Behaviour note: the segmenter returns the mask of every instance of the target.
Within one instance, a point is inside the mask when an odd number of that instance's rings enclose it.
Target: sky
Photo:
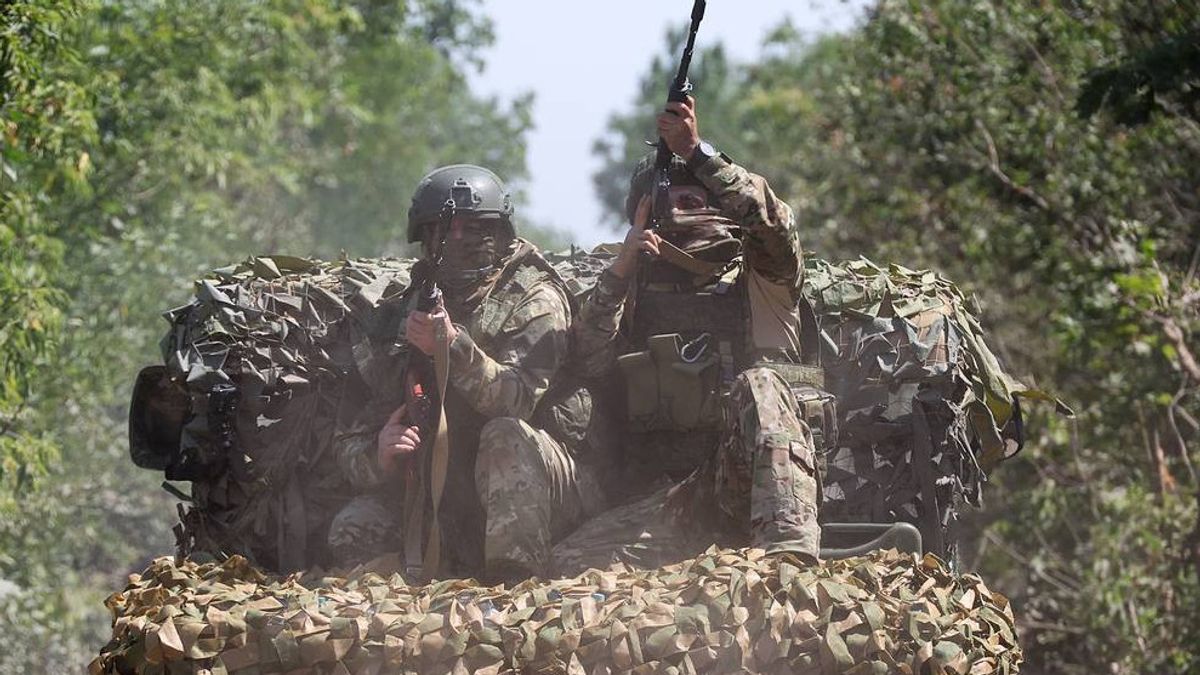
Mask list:
[[[653,56],[661,51],[666,30],[689,20],[692,0],[556,0],[484,0],[484,11],[494,20],[496,43],[483,53],[486,69],[471,78],[476,91],[509,99],[524,92],[534,92],[534,128],[527,138],[529,181],[520,185],[529,197],[517,217],[566,231],[583,246],[618,239],[622,236],[600,222],[601,207],[590,181],[600,162],[591,153],[592,142],[602,135],[611,114],[629,109],[635,97],[637,83]],[[732,59],[750,60],[758,56],[764,35],[788,16],[805,36],[850,29],[861,17],[867,0],[709,0],[697,41],[697,48],[723,42]],[[719,148],[721,139],[712,138],[712,143]],[[646,110],[648,118],[657,111]]]

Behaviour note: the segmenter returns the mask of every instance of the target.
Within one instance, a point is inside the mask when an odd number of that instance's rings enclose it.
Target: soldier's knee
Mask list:
[[[490,420],[483,426],[480,436],[479,456],[506,456],[531,452],[536,452],[538,448],[537,433],[529,424],[519,419],[510,417],[503,417]]]
[[[353,500],[335,515],[327,536],[327,545],[339,563],[360,562],[365,559],[381,554],[389,548],[389,544],[398,537],[399,523],[396,516],[383,500],[372,496],[364,496]]]
[[[513,467],[526,464],[540,452],[536,431],[527,423],[519,419],[510,417],[503,417],[490,420],[483,426],[480,435],[480,441],[476,464],[476,480],[481,489],[486,484],[488,476],[498,471],[511,471]]]
[[[535,433],[526,421],[513,417],[498,417],[488,420],[483,426],[481,432],[481,442],[488,441],[492,443],[511,442],[530,437]]]
[[[795,442],[811,444],[806,427],[797,410],[794,396],[785,380],[775,371],[769,367],[762,366],[748,369],[739,374],[731,391],[730,402],[733,407],[731,413],[736,415],[744,452],[756,453],[772,446],[786,445]]]

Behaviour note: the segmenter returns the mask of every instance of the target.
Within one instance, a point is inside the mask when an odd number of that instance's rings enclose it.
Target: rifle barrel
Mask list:
[[[672,92],[686,92],[688,88],[687,83],[689,70],[693,55],[695,42],[700,24],[703,19],[706,7],[706,0],[695,0],[693,7],[687,40],[672,87]]]

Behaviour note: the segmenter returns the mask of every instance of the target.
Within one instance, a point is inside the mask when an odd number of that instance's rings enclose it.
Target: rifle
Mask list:
[[[407,571],[416,573],[418,578],[427,578],[438,573],[441,551],[439,512],[448,469],[448,443],[446,429],[444,398],[448,377],[448,347],[440,337],[434,355],[410,364],[411,372],[406,375],[410,384],[407,400],[409,407],[406,412],[408,423],[420,429],[421,445],[418,457],[409,458],[405,473],[404,510],[404,554]],[[442,292],[436,282],[437,272],[443,263],[445,244],[458,203],[473,204],[470,185],[453,185],[441,213],[431,265],[415,305],[417,311],[430,313],[442,306]],[[428,491],[432,508],[428,536],[422,547],[422,535],[425,529],[425,497]],[[427,448],[430,456],[428,476],[424,475],[425,462],[421,456]]]
[[[431,396],[442,396],[436,387],[436,375],[432,358],[417,354],[412,354],[407,375],[407,390],[406,403],[409,407],[406,415],[408,424],[420,428],[423,448],[428,443],[427,429],[439,420],[429,418],[432,411]],[[436,281],[437,273],[443,263],[445,243],[455,211],[454,203],[451,197],[443,207],[438,227],[434,235],[435,242],[431,257],[431,264],[419,290],[414,310],[430,314],[443,305],[443,294]]]
[[[654,187],[652,193],[652,204],[650,228],[655,229],[669,217],[670,206],[669,191],[671,186],[670,171],[673,154],[664,139],[660,137],[657,143],[654,170]],[[676,74],[669,87],[667,102],[684,102],[693,88],[688,76],[697,34],[706,9],[706,0],[694,0],[688,37]]]

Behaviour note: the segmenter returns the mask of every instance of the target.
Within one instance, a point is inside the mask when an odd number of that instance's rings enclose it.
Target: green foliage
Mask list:
[[[176,2],[95,3],[41,0],[3,4],[0,55],[3,65],[0,267],[0,634],[19,649],[0,649],[0,672],[69,672],[88,661],[108,629],[101,599],[148,556],[169,552],[172,505],[151,473],[135,469],[126,455],[124,428],[129,389],[138,367],[158,360],[156,343],[163,329],[157,312],[188,299],[187,281],[250,250],[322,255],[400,253],[408,200],[419,176],[438,164],[466,161],[487,164],[512,180],[525,174],[524,135],[530,124],[528,96],[507,101],[479,98],[469,90],[460,63],[480,65],[479,51],[491,38],[491,27],[474,0],[180,0]]]
[[[0,191],[0,517],[13,507],[12,501],[42,477],[55,455],[53,444],[31,427],[28,405],[31,384],[43,371],[61,323],[66,298],[54,282],[62,270],[63,244],[55,236],[55,224],[47,212],[47,204],[79,181],[87,168],[87,154],[82,147],[96,132],[86,106],[84,90],[76,83],[44,74],[44,64],[51,59],[73,60],[76,56],[63,42],[63,32],[80,11],[79,2],[68,0],[51,2],[12,2],[0,7],[0,20],[6,28],[0,35]]]
[[[969,535],[978,553],[970,559],[1017,602],[1031,669],[1037,672],[1190,672],[1200,667],[1197,607],[1200,602],[1200,489],[1194,469],[1200,437],[1200,372],[1193,349],[1200,329],[1200,130],[1194,106],[1194,60],[1178,56],[1193,48],[1200,8],[1194,1],[1066,3],[883,0],[852,34],[808,41],[785,25],[771,36],[758,62],[734,66],[718,84],[722,94],[707,99],[708,82],[698,76],[700,131],[771,183],[797,210],[805,242],[825,257],[869,257],[937,268],[975,292],[1001,357],[1029,380],[1064,397],[1079,413],[1071,422],[1034,410],[1030,448],[992,476],[991,503]],[[1124,127],[1122,91],[1095,92],[1095,73],[1114,64],[1147,79],[1133,91],[1155,106],[1138,127]],[[641,137],[622,126],[628,118],[649,121],[662,96],[646,87],[638,112],[613,119],[617,135],[605,147],[629,147]],[[622,156],[609,152],[598,180],[621,171]],[[1078,111],[1100,95],[1106,112],[1081,119]],[[663,84],[662,63],[656,59],[649,71]],[[600,191],[614,214],[610,192]]]
[[[1121,63],[1091,72],[1080,93],[1077,108],[1082,117],[1090,117],[1103,108],[1109,109],[1117,121],[1129,125],[1145,124],[1155,112],[1171,108],[1188,111],[1194,118],[1200,104],[1200,32],[1175,37],[1130,57]]]

